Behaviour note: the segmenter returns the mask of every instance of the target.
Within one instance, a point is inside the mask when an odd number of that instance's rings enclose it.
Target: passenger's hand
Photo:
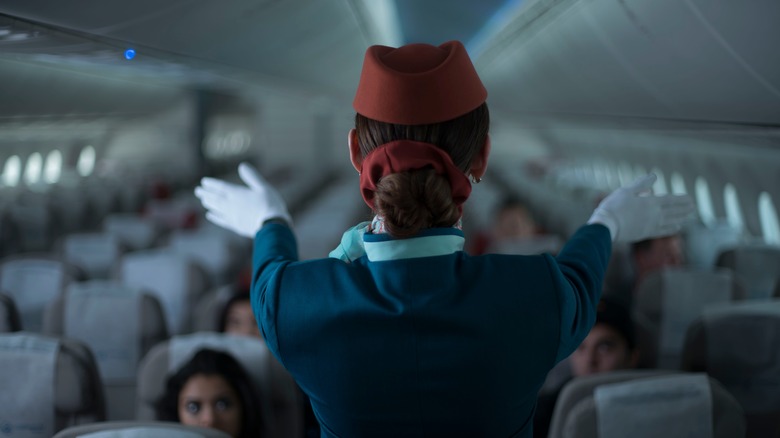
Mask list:
[[[600,223],[609,228],[613,241],[632,242],[655,237],[667,236],[677,233],[694,210],[694,203],[689,195],[673,195],[653,196],[651,190],[656,178],[655,174],[651,174],[638,179],[628,186],[617,189],[604,199],[595,210],[587,224]]]
[[[241,163],[238,168],[239,176],[246,186],[233,184],[222,180],[206,177],[202,179],[200,186],[195,188],[195,194],[207,210],[206,218],[217,225],[233,231],[240,235],[253,238],[267,220],[276,218],[285,220],[289,224],[293,223],[282,196],[248,163]]]

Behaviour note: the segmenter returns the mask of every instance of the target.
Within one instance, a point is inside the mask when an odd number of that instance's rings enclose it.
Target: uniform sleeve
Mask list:
[[[558,301],[560,305],[561,326],[559,346],[555,363],[559,362],[570,355],[580,344],[588,334],[595,322],[597,305],[601,295],[603,281],[611,253],[611,239],[609,231],[604,225],[594,224],[581,227],[569,240],[555,259],[553,269],[553,280],[557,285]]]
[[[286,266],[290,263],[298,260],[296,238],[288,226],[277,223],[268,223],[255,236],[253,256],[253,273],[251,291],[251,302],[253,311],[261,332],[271,352],[281,361],[276,330],[276,319],[278,312],[278,297],[279,285]]]

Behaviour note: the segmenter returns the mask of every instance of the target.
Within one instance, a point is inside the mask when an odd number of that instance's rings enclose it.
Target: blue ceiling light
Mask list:
[[[124,55],[125,59],[130,60],[132,60],[136,55],[136,51],[133,49],[127,49],[124,53]]]

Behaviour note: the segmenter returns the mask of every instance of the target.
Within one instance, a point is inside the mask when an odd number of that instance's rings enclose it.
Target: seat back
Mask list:
[[[118,421],[116,422],[105,422],[71,427],[57,433],[53,438],[231,438],[227,433],[214,429],[184,425],[176,423],[148,421]]]
[[[89,279],[106,279],[112,276],[123,251],[119,239],[114,235],[106,233],[83,233],[81,234],[72,234],[65,237],[63,247],[63,257],[69,262],[82,269]]]
[[[738,403],[717,381],[702,374],[679,373],[650,376],[645,372],[623,372],[611,379],[597,375],[577,379],[565,388],[560,396],[569,400],[570,409],[565,411],[556,407],[555,425],[549,437],[582,438],[620,438],[628,436],[639,438],[647,438],[663,436],[686,436],[722,438],[739,438],[745,436],[744,414]],[[570,391],[582,395],[575,403],[571,405]]]
[[[558,363],[549,371],[541,389],[540,390],[540,395],[546,393],[552,393],[558,391],[562,386],[564,384],[573,378],[571,367],[571,355]]]
[[[129,253],[123,257],[121,263],[120,278],[122,283],[130,287],[145,290],[154,295],[160,302],[164,310],[169,334],[181,334],[190,332],[192,309],[199,298],[205,291],[205,284],[206,280],[201,269],[183,256],[164,250],[149,250]]]
[[[0,289],[14,300],[21,317],[23,327],[28,331],[38,332],[41,328],[43,313],[46,305],[60,295],[65,286],[73,279],[74,274],[66,263],[58,259],[42,255],[33,255],[8,258],[0,262]]]
[[[733,303],[727,306],[719,306],[708,309],[691,327],[686,337],[682,365],[685,370],[706,372],[719,381],[730,391],[743,407],[747,416],[748,437],[775,436],[780,433],[780,300],[775,299],[770,301]]]
[[[44,332],[76,339],[84,343],[93,351],[106,390],[107,418],[111,420],[126,420],[135,418],[135,398],[137,379],[136,371],[141,358],[155,345],[167,339],[167,329],[162,308],[155,297],[111,281],[94,280],[82,283],[72,283],[61,298],[54,301],[47,310],[44,325]]]
[[[701,269],[711,269],[715,264],[717,255],[725,249],[739,244],[743,239],[742,232],[735,228],[724,222],[720,222],[708,227],[703,225],[691,225],[685,231],[686,258],[689,265]]]
[[[0,410],[1,428],[3,433],[13,436],[36,437],[50,437],[57,431],[69,426],[105,420],[105,408],[102,385],[93,356],[86,346],[74,340],[49,337],[27,333],[11,334],[0,334]]]
[[[6,333],[20,331],[21,329],[21,323],[16,306],[13,301],[9,296],[0,293],[0,333]]]
[[[760,245],[745,245],[729,249],[720,253],[716,262],[717,266],[728,268],[734,271],[738,278],[745,287],[747,299],[768,299],[772,297],[775,284],[780,278],[780,246]]]
[[[198,214],[201,210],[199,201],[193,196],[190,190],[184,196],[178,195],[172,199],[151,199],[146,202],[144,206],[144,216],[153,221],[163,230],[168,231],[179,229],[193,228],[196,225]]]
[[[729,270],[704,271],[691,268],[676,268],[663,270],[648,275],[639,286],[636,294],[633,314],[637,329],[637,337],[640,354],[640,366],[678,369],[685,333],[688,327],[707,305],[726,302],[741,298],[745,294]]]
[[[122,244],[131,250],[138,250],[150,248],[154,246],[159,236],[159,231],[156,225],[153,221],[134,214],[111,214],[104,219],[103,228],[106,233],[116,236]]]
[[[303,411],[296,384],[292,378],[273,356],[261,339],[204,332],[181,336],[177,336],[156,346],[144,358],[139,368],[138,383],[138,398],[137,419],[142,420],[151,420],[155,418],[154,405],[163,395],[168,377],[174,374],[199,350],[208,348],[229,353],[242,365],[254,382],[262,405],[266,436],[277,437],[297,437],[303,434]]]
[[[234,293],[234,286],[227,285],[210,291],[202,296],[195,308],[193,318],[193,330],[197,332],[202,331],[220,332],[222,328],[220,325],[220,319],[227,303]]]
[[[229,240],[216,233],[197,231],[177,231],[172,234],[169,245],[172,251],[182,255],[201,265],[207,273],[210,279],[210,285],[220,285],[229,282],[236,274],[238,261],[234,257],[234,252]]]

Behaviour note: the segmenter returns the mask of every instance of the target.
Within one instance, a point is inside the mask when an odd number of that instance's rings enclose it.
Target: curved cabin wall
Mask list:
[[[499,32],[478,58],[478,68],[491,93],[491,104],[509,110],[556,116],[575,115],[632,117],[768,125],[780,125],[780,61],[775,44],[780,35],[776,20],[780,15],[780,3],[768,0],[747,2],[714,2],[702,0],[661,0],[646,2],[620,0],[537,1],[522,8],[518,16]]]

